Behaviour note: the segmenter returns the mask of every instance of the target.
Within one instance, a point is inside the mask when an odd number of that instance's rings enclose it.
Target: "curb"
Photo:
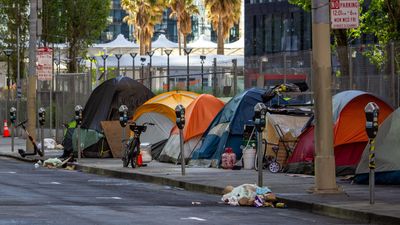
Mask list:
[[[28,158],[24,158],[17,156],[9,154],[6,154],[0,153],[0,157],[4,157],[11,158],[21,161],[28,162],[35,162],[38,160],[36,159]]]
[[[372,213],[336,207],[318,203],[295,200],[289,198],[281,197],[277,194],[278,199],[293,208],[312,213],[328,216],[344,219],[356,220],[363,223],[385,224],[400,224],[400,218]],[[217,195],[222,195],[223,190],[224,188],[207,185],[192,183],[184,181],[180,181],[169,178],[154,176],[146,174],[124,172],[101,168],[75,164],[77,170],[88,173],[107,176],[111,177],[127,179],[151,183],[176,187],[191,191]]]

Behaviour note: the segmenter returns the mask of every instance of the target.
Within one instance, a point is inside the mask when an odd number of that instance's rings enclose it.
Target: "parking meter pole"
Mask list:
[[[41,149],[44,157],[45,154],[44,149],[45,149],[44,146],[45,146],[44,143],[44,129],[43,125],[40,125],[41,130],[40,128],[41,143]]]
[[[266,115],[267,109],[264,103],[257,103],[254,108],[254,116],[253,121],[254,119],[254,124],[256,128],[258,136],[257,137],[257,148],[258,168],[258,186],[261,187],[263,186],[263,175],[262,171],[263,167],[263,160],[262,139],[262,133],[265,127],[266,123]]]
[[[10,110],[10,115],[9,113],[11,124],[11,138],[12,136],[11,143],[11,151],[14,152],[14,146],[15,130],[15,123],[17,115],[17,111],[15,107],[11,107]]]
[[[183,133],[183,129],[179,129],[180,141],[180,145],[181,161],[181,172],[184,177],[185,174],[185,163],[184,146]]]
[[[14,152],[14,139],[15,135],[14,132],[15,134],[14,122],[11,122],[11,131],[12,135],[11,144],[11,151]]]
[[[81,128],[80,127],[82,126],[78,125],[77,128],[77,133],[78,137],[77,141],[78,149],[78,162],[81,158],[81,133],[80,135],[81,131]]]
[[[376,168],[375,161],[375,140],[378,130],[379,125],[378,123],[379,107],[376,103],[372,102],[370,102],[366,105],[365,109],[366,121],[366,131],[367,135],[369,138],[369,166],[368,164],[369,170],[369,184],[370,200],[370,204],[374,204],[375,200],[375,166]]]
[[[369,184],[370,200],[370,204],[374,204],[375,202],[375,139],[369,139],[369,170],[370,168],[369,177]]]
[[[262,132],[257,132],[258,136],[257,137],[257,148],[258,166],[258,186],[261,187],[263,186],[263,171],[262,173],[263,166],[263,162],[262,145]]]

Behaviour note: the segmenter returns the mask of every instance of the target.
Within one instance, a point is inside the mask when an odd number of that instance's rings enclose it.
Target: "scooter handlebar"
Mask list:
[[[27,120],[25,120],[21,122],[14,127],[17,127],[21,126],[28,122],[28,120]]]

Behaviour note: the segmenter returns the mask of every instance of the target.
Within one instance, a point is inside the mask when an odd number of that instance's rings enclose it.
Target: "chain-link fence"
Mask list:
[[[380,97],[394,106],[398,106],[400,94],[399,85],[400,80],[399,76],[400,72],[400,43],[392,43],[386,46],[372,45],[359,45],[348,47],[338,47],[332,51],[332,94],[351,89],[370,92]],[[286,82],[293,82],[304,81],[308,83],[311,91],[313,91],[312,78],[312,51],[299,51],[295,52],[285,52],[273,54],[268,54],[262,57],[246,57],[245,64],[245,88],[254,86],[263,87],[267,87]]]

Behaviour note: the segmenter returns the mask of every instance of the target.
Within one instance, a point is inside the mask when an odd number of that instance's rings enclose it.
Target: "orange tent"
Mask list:
[[[214,118],[223,107],[224,103],[220,100],[213,96],[208,94],[202,94],[193,101],[186,109],[185,113],[186,123],[183,131],[184,139],[185,158],[189,158],[191,153],[197,145],[199,147],[201,146],[197,143],[200,141],[202,135],[206,130]],[[171,135],[168,140],[161,153],[159,159],[160,161],[169,162],[177,162],[180,153],[179,140],[179,130],[176,125],[172,130]]]

